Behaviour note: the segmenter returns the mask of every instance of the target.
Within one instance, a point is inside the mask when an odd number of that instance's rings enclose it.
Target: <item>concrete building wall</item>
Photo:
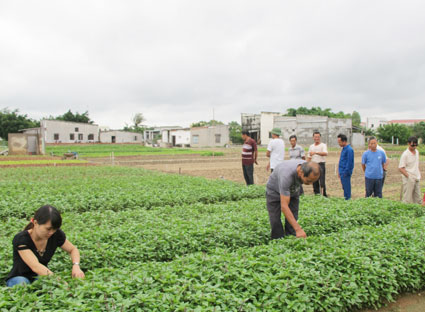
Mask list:
[[[182,147],[186,146],[190,146],[191,138],[191,133],[190,129],[183,129],[181,130],[171,130],[171,143],[175,146],[182,146]]]
[[[242,131],[247,131],[250,133],[250,137],[257,141],[261,139],[260,135],[261,129],[261,114],[256,114],[242,113],[241,116],[241,121]]]
[[[44,139],[45,143],[92,143],[99,142],[99,129],[98,125],[82,123],[71,122],[55,120],[41,120],[41,132]]]
[[[299,115],[295,117],[281,116],[276,116],[274,119],[274,127],[279,127],[282,131],[282,136],[285,141],[288,141],[290,135],[294,134],[297,136],[298,144],[306,147],[313,144],[313,132],[317,130],[321,133],[323,143],[325,143],[330,147],[338,147],[337,139],[337,135],[341,133],[347,135],[349,142],[351,142],[351,119],[329,118],[326,116]]]
[[[276,112],[261,112],[260,123],[261,126],[260,131],[260,142],[256,142],[262,145],[266,145],[269,143],[270,139],[270,133],[274,126],[274,118],[281,115],[280,113]]]
[[[8,133],[8,143],[9,155],[19,155],[38,154],[36,155],[44,154],[44,147],[41,143],[41,135],[36,134],[20,133]]]
[[[351,144],[353,148],[359,148],[364,149],[365,147],[365,137],[363,134],[359,133],[353,133],[352,135],[352,139]]]
[[[380,127],[379,126],[388,124],[388,122],[386,119],[378,117],[367,117],[366,120],[366,127],[367,129],[376,130]]]
[[[191,138],[190,145],[193,147],[221,147],[225,145],[225,144],[229,144],[229,126],[225,125],[217,125],[219,126],[201,127],[191,128],[190,132]]]
[[[100,132],[99,139],[100,137],[100,143],[139,143],[139,144],[143,142],[143,135],[140,133],[136,133],[123,131],[113,130],[114,131],[110,131]]]

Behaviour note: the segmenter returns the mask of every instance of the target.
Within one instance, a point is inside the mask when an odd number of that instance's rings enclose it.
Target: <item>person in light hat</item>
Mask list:
[[[285,144],[282,138],[281,137],[281,129],[279,128],[273,128],[271,132],[272,138],[269,143],[267,149],[266,156],[270,158],[269,164],[267,166],[267,171],[271,170],[272,173],[273,171],[278,164],[282,163],[284,159],[285,149]]]

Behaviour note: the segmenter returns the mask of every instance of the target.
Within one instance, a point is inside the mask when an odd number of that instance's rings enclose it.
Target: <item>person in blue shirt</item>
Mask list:
[[[382,198],[382,189],[383,169],[386,162],[386,158],[385,153],[377,149],[377,141],[375,137],[370,137],[368,145],[369,149],[363,153],[362,158],[362,168],[365,173],[365,179],[366,197],[372,196]]]
[[[337,138],[339,146],[342,148],[339,161],[338,172],[338,176],[341,182],[344,193],[344,198],[348,201],[351,197],[351,178],[354,166],[354,152],[352,148],[348,143],[347,136],[343,134],[339,134]]]

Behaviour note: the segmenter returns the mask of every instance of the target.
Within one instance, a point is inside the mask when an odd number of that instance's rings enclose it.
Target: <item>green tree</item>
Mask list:
[[[191,127],[198,127],[211,126],[220,125],[224,125],[224,123],[220,121],[215,120],[214,120],[207,121],[201,121],[194,123],[191,124]]]
[[[417,123],[412,126],[412,135],[416,136],[417,138],[421,138],[423,143],[424,141],[425,143],[425,122],[421,121],[422,122]]]
[[[146,128],[146,127],[141,125],[145,120],[145,119],[142,113],[137,113],[133,116],[132,120],[133,124],[134,125],[130,126],[127,123],[126,125],[123,129],[123,131],[133,132],[137,133],[141,133],[143,134]]]
[[[330,108],[327,108],[323,109],[320,107],[315,107],[309,108],[301,106],[301,107],[294,109],[296,108],[291,108],[287,109],[287,113],[283,116],[288,116],[307,115],[326,116],[334,118],[352,118],[351,114],[347,114],[341,111],[336,113],[332,112]]]
[[[242,131],[242,127],[238,122],[234,121],[233,121],[229,123],[229,134],[231,142],[235,144],[242,144],[243,142],[243,140],[241,136]]]
[[[39,127],[40,123],[27,117],[27,115],[22,115],[18,114],[18,110],[11,111],[7,108],[0,110],[0,137],[7,142],[8,138],[8,133],[16,133],[20,130],[28,128]]]
[[[360,127],[361,120],[361,116],[360,115],[357,111],[353,111],[352,115],[351,113],[352,119],[352,125],[358,127]]]
[[[71,110],[68,110],[65,114],[54,117],[51,116],[47,119],[52,119],[65,121],[76,122],[93,124],[95,122],[91,120],[90,120],[88,111],[84,112],[85,113],[79,114],[77,111],[74,115]]]
[[[411,136],[411,128],[405,125],[401,124],[388,124],[386,125],[380,126],[377,130],[377,134],[378,138],[382,140],[384,142],[391,143],[392,141],[392,137],[394,137],[394,143],[396,143],[397,139],[399,140],[399,144],[406,144],[407,142],[408,137]]]

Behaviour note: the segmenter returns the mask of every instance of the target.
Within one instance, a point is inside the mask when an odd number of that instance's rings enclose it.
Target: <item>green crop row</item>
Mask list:
[[[70,281],[68,271],[62,273],[67,283],[54,277],[35,282],[29,292],[26,288],[2,289],[0,296],[0,310],[5,311],[98,311],[103,310],[120,311],[350,311],[368,306],[379,306],[383,299],[391,300],[397,293],[421,289],[425,284],[425,217],[378,227],[363,227],[326,236],[311,237],[305,240],[287,239],[276,241],[270,244],[232,252],[217,249],[214,254],[197,253],[166,263],[151,262],[124,267],[95,269],[89,272],[85,281]]]
[[[182,148],[167,148],[149,147],[138,144],[83,144],[77,145],[73,144],[71,145],[46,145],[46,154],[52,155],[50,154],[61,156],[65,153],[72,152],[77,152],[80,157],[109,157],[113,151],[115,156],[126,156],[149,155],[168,155],[191,154],[198,154],[205,151]]]
[[[133,263],[152,261],[169,261],[181,256],[196,252],[214,253],[216,248],[233,250],[270,243],[270,230],[267,211],[265,207],[265,199],[256,199],[210,205],[199,204],[158,208],[153,210],[97,211],[64,214],[64,222],[63,229],[71,240],[80,250],[82,257],[82,268],[87,269],[106,267],[121,267]],[[355,201],[346,201],[342,199],[329,199],[306,196],[302,200],[299,221],[309,236],[328,235],[337,232],[345,232],[361,226],[380,226],[396,221],[405,221],[425,215],[425,208],[418,205],[407,205],[395,202],[378,200],[369,198]],[[0,272],[7,273],[12,263],[12,254],[11,241],[16,232],[23,228],[26,222],[20,219],[11,218],[0,223],[0,257],[8,260],[0,264]],[[63,253],[50,265],[53,270],[63,270],[69,262]]]
[[[236,200],[244,198],[256,198],[264,196],[264,187],[260,186],[249,187],[228,181],[222,180],[213,181],[202,178],[156,173],[141,169],[118,167],[70,167],[65,168],[10,168],[0,170],[0,220],[11,216],[20,217],[30,217],[36,209],[42,205],[48,204],[56,206],[63,212],[81,212],[95,210],[109,210],[120,211],[126,209],[147,209],[169,205],[178,205],[196,203],[212,203]]]

